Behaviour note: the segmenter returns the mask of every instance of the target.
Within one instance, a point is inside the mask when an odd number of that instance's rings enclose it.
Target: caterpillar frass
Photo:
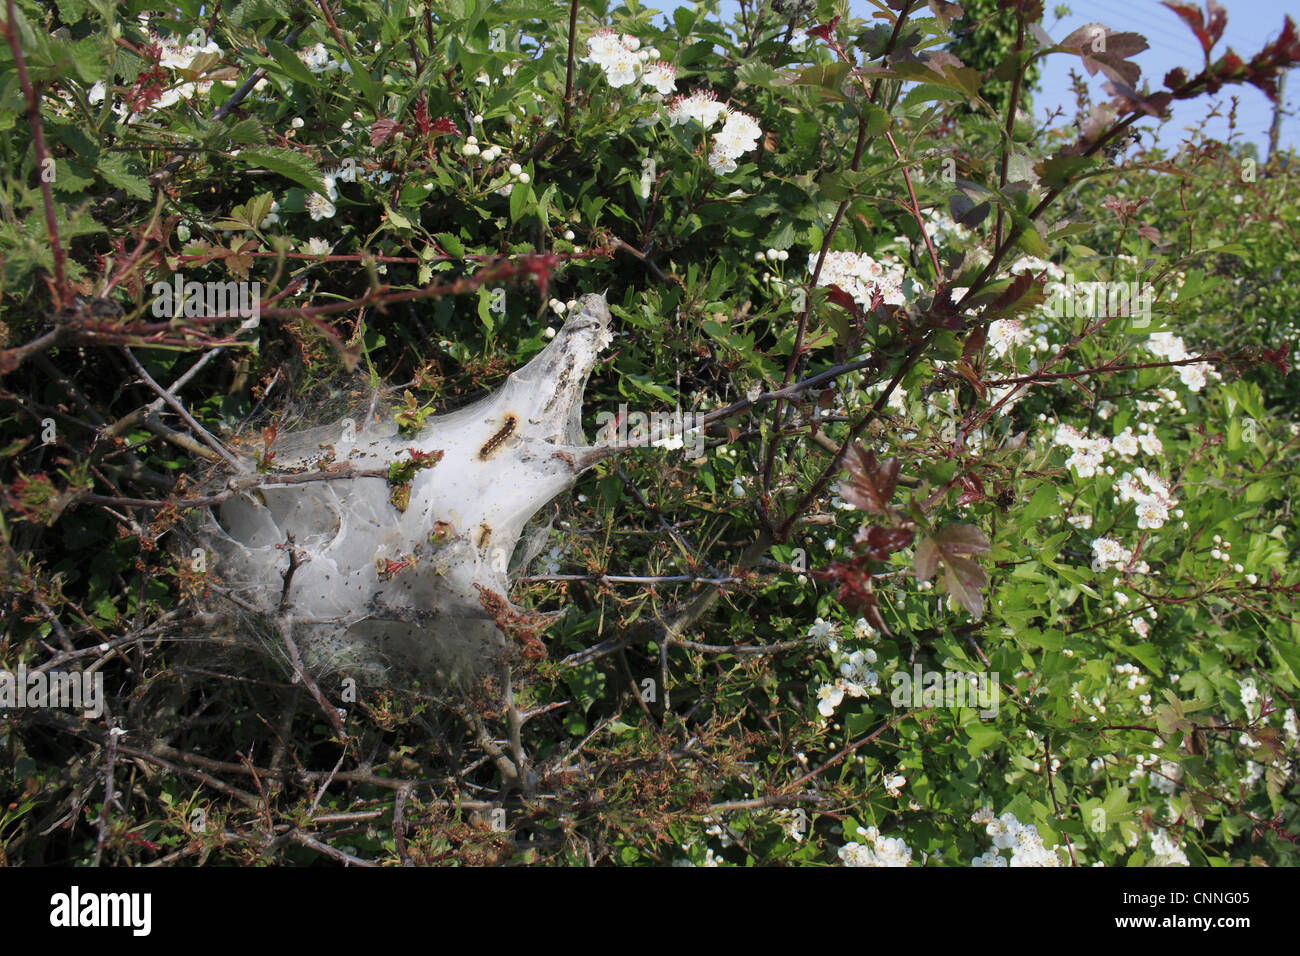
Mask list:
[[[486,460],[513,432],[517,423],[516,417],[508,414],[501,429],[488,440],[479,451],[478,456],[481,460]]]

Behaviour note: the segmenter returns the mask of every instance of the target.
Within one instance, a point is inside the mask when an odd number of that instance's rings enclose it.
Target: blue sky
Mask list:
[[[1134,58],[1154,91],[1160,89],[1166,71],[1181,65],[1195,72],[1204,61],[1199,43],[1181,20],[1155,0],[1073,0],[1064,4],[1075,12],[1058,21],[1052,16],[1055,0],[1046,0],[1045,28],[1054,39],[1060,39],[1077,27],[1089,22],[1102,22],[1114,29],[1137,32],[1147,37],[1150,48]],[[1213,52],[1216,57],[1229,45],[1246,59],[1279,33],[1286,13],[1300,24],[1300,0],[1219,0],[1229,14],[1225,35]],[[1224,139],[1228,131],[1226,116],[1231,95],[1239,96],[1237,131],[1243,139],[1257,143],[1263,155],[1274,109],[1263,93],[1251,86],[1226,87],[1215,99],[1222,102],[1223,118],[1212,120],[1206,128],[1211,135]],[[1047,59],[1034,104],[1036,117],[1041,120],[1048,109],[1063,107],[1067,118],[1073,119],[1074,108],[1068,73],[1070,65],[1086,76],[1078,61],[1055,55]],[[1183,128],[1198,123],[1208,114],[1210,98],[1174,104],[1174,116],[1161,138],[1161,144],[1171,148],[1183,134]],[[1289,76],[1285,107],[1292,115],[1284,116],[1279,140],[1281,148],[1300,145],[1300,70]],[[851,14],[868,18],[877,8],[866,0],[849,0]],[[662,0],[643,0],[642,6],[667,12],[691,4]],[[1102,89],[1103,75],[1088,79],[1095,101],[1106,98]],[[728,19],[738,7],[734,0],[723,0],[723,10]],[[1153,120],[1140,125],[1153,126]]]

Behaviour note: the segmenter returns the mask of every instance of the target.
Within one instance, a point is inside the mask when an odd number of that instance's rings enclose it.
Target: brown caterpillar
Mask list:
[[[478,453],[480,459],[485,460],[513,433],[518,420],[512,415],[507,415],[504,423],[500,430],[485,443]]]

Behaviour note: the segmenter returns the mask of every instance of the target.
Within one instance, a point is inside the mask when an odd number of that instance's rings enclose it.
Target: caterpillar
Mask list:
[[[486,460],[513,432],[517,423],[516,417],[512,415],[507,415],[504,423],[500,430],[490,438],[486,442],[480,450],[477,456],[482,460]]]

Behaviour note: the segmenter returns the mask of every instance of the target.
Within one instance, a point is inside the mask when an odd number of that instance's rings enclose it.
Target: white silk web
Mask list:
[[[270,470],[259,474],[254,460],[239,457],[241,473],[209,481],[205,493],[231,492],[221,503],[200,511],[192,529],[196,544],[212,556],[207,620],[219,627],[246,629],[260,617],[262,630],[291,636],[308,670],[352,673],[368,682],[384,681],[396,668],[432,685],[458,685],[495,671],[505,658],[506,638],[498,624],[502,608],[509,615],[510,561],[530,519],[595,461],[580,429],[585,384],[600,351],[609,341],[609,313],[603,295],[588,295],[546,348],[493,393],[451,413],[427,419],[415,435],[402,435],[389,408],[280,436],[271,446]],[[421,466],[409,469],[409,500],[400,508],[387,472],[394,463],[409,463],[422,456]],[[350,468],[353,476],[316,477]],[[355,476],[371,470],[383,476]]]

